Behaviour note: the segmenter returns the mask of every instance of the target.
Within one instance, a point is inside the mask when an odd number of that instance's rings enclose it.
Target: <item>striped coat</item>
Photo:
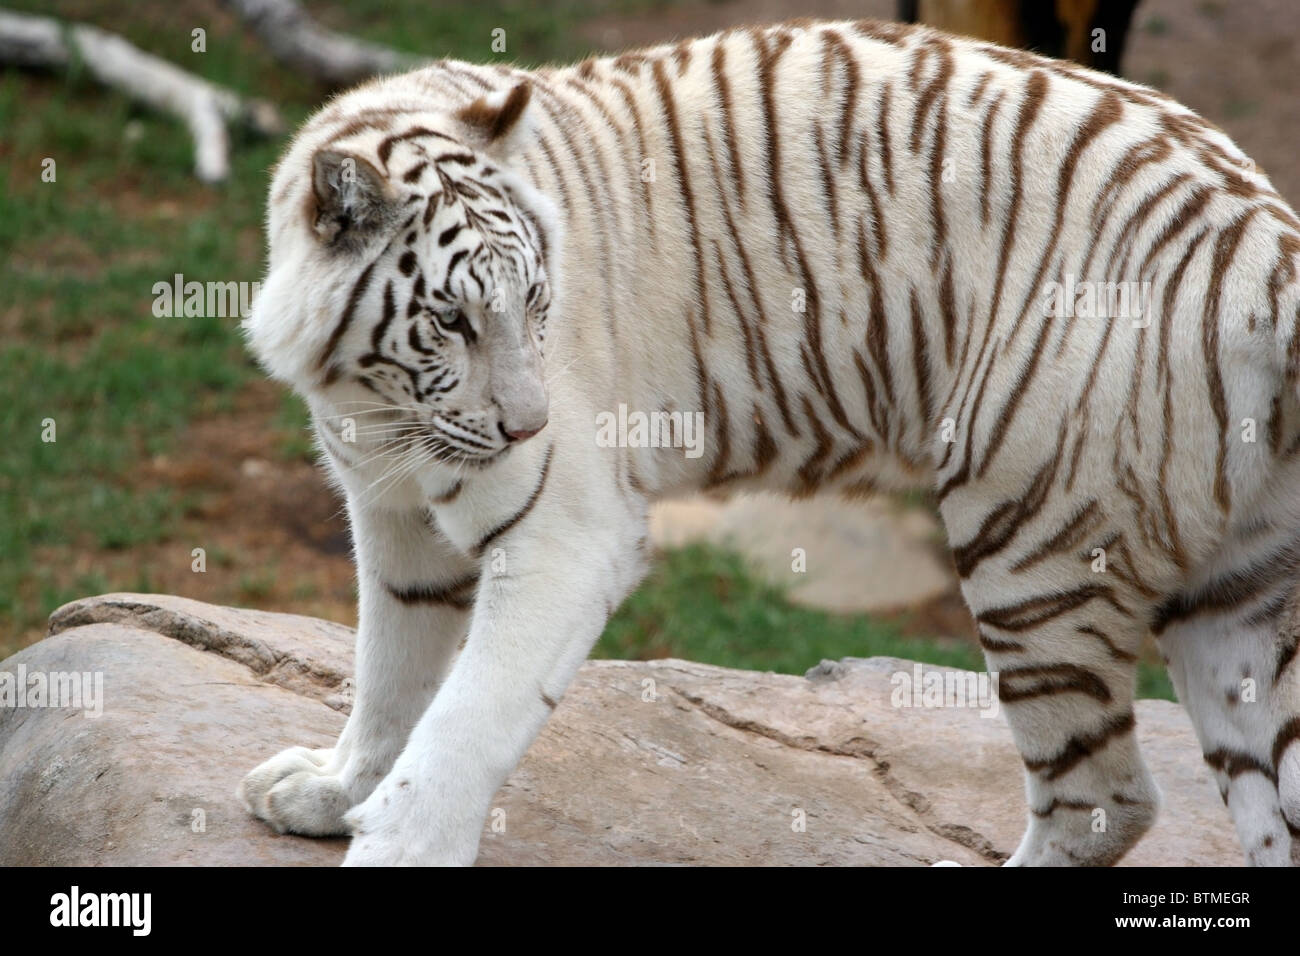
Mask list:
[[[326,459],[349,500],[361,578],[361,643],[375,670],[359,674],[358,708],[334,751],[272,758],[243,785],[252,812],[299,833],[354,829],[353,861],[472,860],[486,803],[532,739],[613,609],[644,573],[646,504],[695,489],[771,488],[797,495],[924,487],[936,493],[962,585],[1027,771],[1030,823],[1013,863],[1113,863],[1154,820],[1159,796],[1133,739],[1133,671],[1144,638],[1156,634],[1252,862],[1288,863],[1300,818],[1300,679],[1294,639],[1277,628],[1300,563],[1300,222],[1223,132],[1157,92],[1079,67],[931,31],[867,22],[792,22],[539,71],[445,62],[340,96],[305,125],[276,172],[269,208],[270,271],[247,331],[263,363],[311,402]],[[689,425],[701,422],[699,453],[688,454]]]

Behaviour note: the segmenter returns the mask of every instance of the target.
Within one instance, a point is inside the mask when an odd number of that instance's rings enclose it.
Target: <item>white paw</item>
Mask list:
[[[963,865],[955,861],[947,860],[939,860],[930,865],[933,867],[959,867]]]
[[[332,764],[333,749],[312,750],[302,747],[295,747],[280,753],[255,768],[239,784],[237,795],[247,809],[281,833],[288,832],[311,836],[345,835],[349,828],[342,818],[353,802]]]
[[[372,796],[345,814],[345,820],[354,835],[343,866],[468,866],[473,864],[478,852],[478,828],[473,825],[456,827],[453,822],[456,815],[440,812],[436,806],[428,805],[426,799],[409,780],[390,775],[376,789]]]

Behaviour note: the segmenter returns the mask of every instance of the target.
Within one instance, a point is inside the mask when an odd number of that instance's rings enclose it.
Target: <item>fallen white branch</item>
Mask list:
[[[376,74],[396,72],[412,68],[422,62],[417,58],[384,46],[369,43],[323,28],[294,0],[223,0],[224,4],[234,10],[255,32],[277,60],[329,86],[349,86]]]
[[[223,181],[229,174],[229,124],[244,124],[262,135],[272,135],[282,128],[276,107],[263,101],[249,100],[141,50],[119,36],[88,25],[63,23],[55,19],[0,10],[0,62],[26,67],[65,70],[79,60],[89,74],[104,85],[114,88],[153,108],[177,116],[187,125],[195,144],[195,174],[205,182]]]

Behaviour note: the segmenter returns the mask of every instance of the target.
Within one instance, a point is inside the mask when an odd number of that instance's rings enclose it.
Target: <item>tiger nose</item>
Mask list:
[[[504,437],[509,441],[521,441],[532,437],[539,433],[545,426],[547,422],[543,422],[541,425],[535,428],[507,428],[504,423],[499,423],[499,428]]]

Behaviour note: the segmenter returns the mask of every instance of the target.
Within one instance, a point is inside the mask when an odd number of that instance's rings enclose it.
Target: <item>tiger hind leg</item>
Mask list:
[[[1288,625],[1291,594],[1300,566],[1300,546],[1295,533],[1274,531],[1226,548],[1222,559],[1191,586],[1170,598],[1158,612],[1155,627],[1178,696],[1189,714],[1224,801],[1230,812],[1246,857],[1252,865],[1300,865],[1300,662],[1297,658],[1297,633]]]
[[[964,582],[964,593],[976,617],[990,672],[997,675],[999,700],[1025,765],[1029,823],[1021,843],[1006,865],[1112,865],[1135,845],[1156,819],[1161,796],[1140,752],[1135,734],[1134,699],[1137,648],[1146,632],[1146,609],[1122,599],[1110,586],[1084,570],[1067,576],[1023,574],[985,565]]]

